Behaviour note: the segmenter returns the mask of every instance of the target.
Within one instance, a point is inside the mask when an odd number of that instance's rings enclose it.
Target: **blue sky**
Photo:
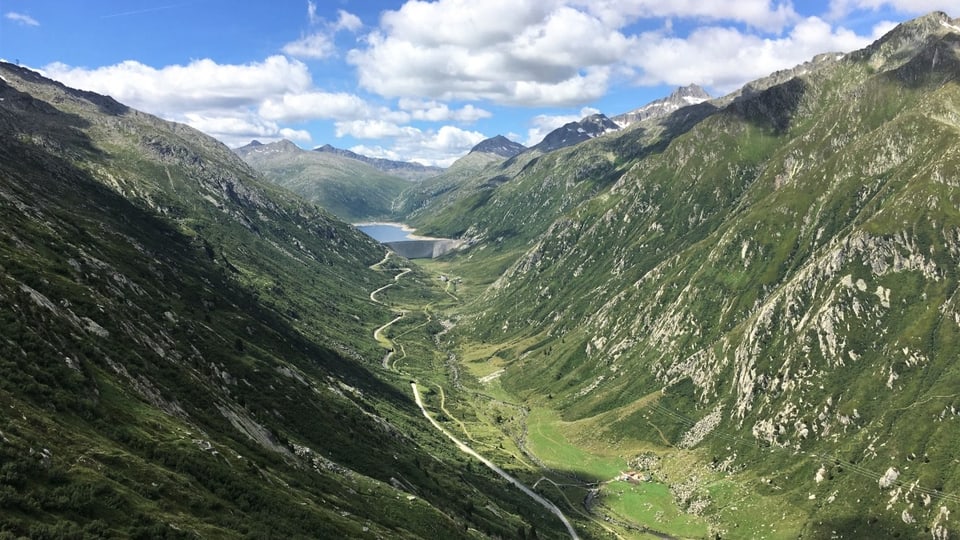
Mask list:
[[[786,2],[774,0],[409,0],[276,0],[272,2],[233,0],[0,0],[0,57],[40,71],[71,86],[104,93],[141,110],[191,125],[235,147],[256,139],[264,142],[287,138],[308,149],[328,143],[372,156],[447,165],[484,138],[500,134],[527,145],[536,144],[550,129],[597,111],[613,116],[639,107],[683,84],[698,83],[716,97],[775,70],[794,66],[821,52],[853,50],[868,44],[899,22],[936,9],[950,12],[952,0],[832,0]]]

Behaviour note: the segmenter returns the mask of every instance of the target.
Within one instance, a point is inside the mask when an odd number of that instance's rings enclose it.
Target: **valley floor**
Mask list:
[[[443,340],[461,303],[455,287],[459,280],[440,278],[449,270],[437,262],[420,263],[429,269],[391,266],[393,257],[389,254],[372,268],[395,273],[393,282],[370,293],[371,300],[391,308],[397,316],[373,331],[373,337],[386,351],[381,364],[386,377],[407,379],[414,399],[425,418],[453,444],[528,495],[560,520],[571,538],[706,538],[712,529],[704,518],[681,510],[668,486],[630,464],[630,457],[644,448],[614,445],[589,447],[571,441],[569,428],[551,409],[518,400],[501,387],[498,378],[505,371],[497,357],[482,346],[472,347],[470,356],[454,353],[452,343]]]

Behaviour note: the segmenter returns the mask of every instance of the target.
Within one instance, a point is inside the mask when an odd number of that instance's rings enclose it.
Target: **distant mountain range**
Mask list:
[[[323,147],[327,150],[311,151],[302,149],[290,141],[283,140],[265,145],[256,141],[233,151],[272,182],[296,193],[326,209],[343,219],[352,222],[392,218],[394,200],[411,185],[410,175],[426,174],[427,168],[416,164],[404,164],[362,157],[352,152]],[[409,175],[403,177],[386,171],[391,171]]]
[[[349,150],[337,148],[329,144],[313,149],[317,152],[332,154],[364,162],[385,173],[409,180],[421,180],[438,174],[444,171],[442,167],[428,166],[413,162],[398,161],[381,158],[374,158],[358,154]]]

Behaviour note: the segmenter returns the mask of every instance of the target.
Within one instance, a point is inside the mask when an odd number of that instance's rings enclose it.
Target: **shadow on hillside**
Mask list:
[[[752,95],[739,98],[729,105],[725,110],[737,117],[762,128],[768,129],[776,135],[780,135],[784,133],[790,128],[792,119],[797,112],[808,87],[807,82],[797,77]]]
[[[912,89],[916,89],[928,86],[938,87],[953,81],[957,81],[960,76],[960,59],[955,51],[960,50],[960,35],[950,33],[944,36],[932,39],[908,61],[898,68],[883,74],[883,78],[887,81],[900,84]]]
[[[627,128],[632,130],[630,134],[613,140],[613,149],[628,160],[640,159],[652,154],[663,152],[671,144],[673,140],[685,134],[705,119],[721,110],[710,102],[703,102],[680,108],[658,121],[663,131],[651,141],[646,141],[650,135],[648,130],[643,127]]]
[[[0,62],[0,71],[7,71],[16,77],[33,84],[51,87],[63,92],[76,99],[94,104],[101,113],[113,116],[117,116],[127,113],[131,109],[109,96],[102,95],[94,92],[75,89],[58,82],[44,77],[38,73],[29,69],[5,62]]]
[[[10,140],[23,140],[47,153],[62,155],[79,151],[88,157],[102,154],[96,147],[84,131],[92,126],[89,121],[75,114],[63,112],[48,103],[19,90],[0,79],[0,137]]]
[[[35,334],[63,333],[63,347],[92,351],[85,356],[106,373],[131,372],[156,387],[162,400],[180,404],[195,421],[227,423],[214,404],[235,400],[266,424],[295,433],[305,425],[322,423],[322,415],[335,415],[311,388],[328,386],[331,376],[359,390],[365,396],[413,411],[411,397],[380,380],[365,366],[305,337],[284,315],[259,301],[255,293],[235,282],[203,238],[187,236],[176,224],[118,193],[91,175],[85,164],[106,163],[112,158],[97,148],[85,132],[91,124],[77,115],[67,114],[3,83],[0,88],[0,191],[13,194],[19,206],[0,200],[0,209],[8,211],[3,225],[28,245],[45,245],[28,264],[17,264],[19,259],[12,255],[1,270],[58,304],[65,301],[77,318],[97,321],[106,331],[87,345],[70,330],[36,322]],[[314,415],[276,413],[277,419],[269,417],[292,400],[279,389],[266,389],[287,367],[272,359],[281,359],[310,376],[295,409]],[[106,266],[101,272],[71,272],[62,260],[70,256],[82,261],[89,256]],[[159,355],[137,338],[146,335],[154,343],[168,344],[171,350]],[[226,392],[220,370],[245,382]],[[116,380],[146,401],[141,388],[119,375]],[[176,324],[165,321],[164,311],[176,314]],[[43,269],[63,274],[48,278]],[[120,285],[104,279],[110,273]],[[30,225],[41,220],[47,228]],[[357,422],[354,431],[367,429]]]

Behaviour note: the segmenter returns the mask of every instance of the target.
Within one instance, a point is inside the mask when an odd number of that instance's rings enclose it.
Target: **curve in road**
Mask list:
[[[459,450],[475,458],[491,470],[512,484],[549,511],[558,517],[567,529],[572,539],[579,540],[578,535],[572,524],[559,508],[551,501],[538,494],[517,479],[458,439],[446,430],[428,413],[423,404],[416,382],[410,382],[417,405],[426,419],[439,431],[454,443]]]

